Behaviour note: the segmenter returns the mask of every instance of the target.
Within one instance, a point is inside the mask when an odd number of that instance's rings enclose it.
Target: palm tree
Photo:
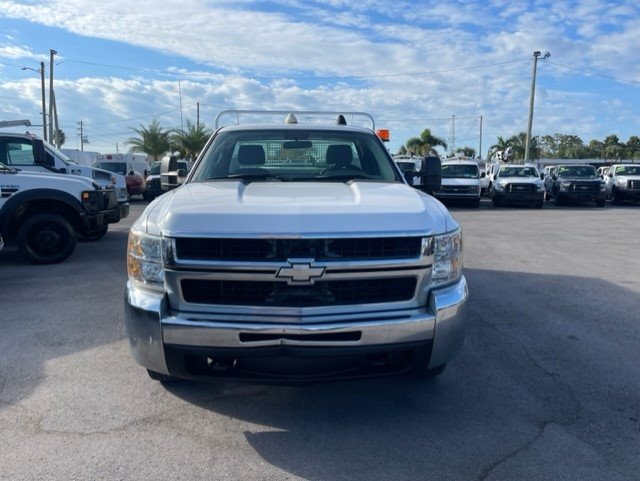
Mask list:
[[[475,157],[476,152],[474,148],[466,146],[466,147],[457,148],[456,151],[457,154],[462,154],[463,156],[472,158]]]
[[[203,124],[194,125],[190,120],[186,120],[186,130],[176,131],[171,137],[171,141],[174,148],[180,153],[182,158],[189,160],[195,160],[195,159],[203,148],[211,134],[211,130],[206,128],[207,127]]]
[[[125,143],[131,146],[129,150],[131,152],[145,153],[152,157],[156,162],[166,152],[171,149],[170,137],[174,130],[164,130],[159,124],[158,120],[154,119],[151,124],[147,127],[140,124],[140,128],[131,128],[139,137],[130,137]]]
[[[487,154],[487,158],[489,159],[497,152],[506,150],[509,146],[509,142],[502,137],[503,136],[498,136],[497,141],[496,143],[490,146],[488,151]]]
[[[440,146],[447,150],[447,144],[445,140],[432,134],[429,128],[422,131],[419,137],[413,137],[407,140],[406,145],[407,151],[416,154],[424,156],[432,154],[438,154],[434,147]]]

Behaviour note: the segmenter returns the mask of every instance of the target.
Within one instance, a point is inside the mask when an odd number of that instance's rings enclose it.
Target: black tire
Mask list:
[[[88,233],[84,233],[78,232],[77,237],[78,241],[83,242],[92,242],[97,241],[101,239],[105,236],[108,231],[108,226],[104,226],[98,230]]]
[[[177,380],[178,379],[174,377],[169,375],[160,373],[147,369],[147,372],[149,376],[152,380],[159,381],[163,383],[172,382]]]
[[[559,195],[556,194],[554,197],[554,202],[556,206],[560,206],[564,205],[564,203],[563,199],[561,199]]]
[[[502,201],[495,197],[493,197],[492,202],[494,207],[501,207],[503,205],[502,202]]]
[[[19,226],[17,237],[17,244],[20,251],[28,260],[36,264],[52,264],[62,262],[72,254],[76,245],[76,232],[69,222],[58,214],[45,213],[32,215]]]
[[[544,203],[541,199],[540,201],[536,201],[533,205],[533,207],[537,209],[541,209],[543,207],[543,203]]]
[[[611,204],[614,205],[620,205],[621,203],[619,196],[619,194],[618,196],[615,189],[616,188],[612,189],[611,198]]]
[[[481,200],[479,197],[478,199],[471,201],[469,205],[473,208],[479,208],[480,206]]]

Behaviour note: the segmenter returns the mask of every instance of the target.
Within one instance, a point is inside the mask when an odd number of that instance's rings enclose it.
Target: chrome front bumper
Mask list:
[[[443,288],[431,290],[427,306],[423,308],[376,312],[353,316],[314,316],[314,323],[292,323],[290,318],[268,323],[232,320],[212,320],[205,315],[172,312],[165,295],[136,289],[129,282],[125,295],[125,321],[132,353],[138,363],[150,370],[165,374],[171,374],[165,354],[165,348],[177,347],[187,352],[191,349],[196,352],[209,348],[239,351],[264,348],[292,347],[299,348],[332,348],[334,352],[360,348],[429,342],[431,346],[430,367],[437,367],[450,361],[460,349],[464,340],[466,325],[465,305],[468,295],[467,280],[463,277],[457,283]]]

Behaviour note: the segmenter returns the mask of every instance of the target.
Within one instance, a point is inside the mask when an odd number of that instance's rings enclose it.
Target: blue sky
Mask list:
[[[616,133],[624,142],[632,135],[640,135],[640,49],[640,8],[637,3],[596,0],[566,1],[441,1],[327,0],[217,1],[193,0],[137,1],[41,0],[36,2],[0,0],[0,120],[28,118],[35,124],[40,120],[40,86],[38,74],[20,67],[38,68],[40,59],[48,63],[48,50],[58,50],[55,67],[56,96],[61,127],[67,134],[66,148],[78,147],[77,122],[83,121],[90,143],[85,149],[103,152],[125,149],[131,128],[157,119],[166,128],[180,127],[180,90],[183,120],[195,120],[195,103],[201,103],[201,120],[212,127],[214,117],[223,109],[326,110],[366,111],[391,132],[390,150],[395,152],[407,139],[427,128],[456,146],[479,147],[479,118],[483,117],[482,155],[498,136],[507,137],[526,130],[533,51],[551,51],[551,58],[539,62],[533,134],[573,133],[587,141]],[[452,117],[456,117],[454,135]]]

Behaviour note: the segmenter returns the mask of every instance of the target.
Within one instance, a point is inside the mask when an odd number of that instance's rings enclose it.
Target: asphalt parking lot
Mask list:
[[[63,265],[28,266],[11,247],[0,254],[0,480],[167,479],[266,479],[353,480],[423,479],[438,480],[638,480],[640,453],[640,206],[595,208],[587,206],[494,209],[485,198],[480,209],[451,208],[464,230],[466,275],[470,286],[470,326],[462,354],[433,382],[400,377],[298,387],[221,383],[207,384],[179,382],[167,387],[151,380],[130,356],[122,322],[127,229],[146,204],[135,200],[130,217],[113,227],[102,241],[78,245],[76,252]]]

